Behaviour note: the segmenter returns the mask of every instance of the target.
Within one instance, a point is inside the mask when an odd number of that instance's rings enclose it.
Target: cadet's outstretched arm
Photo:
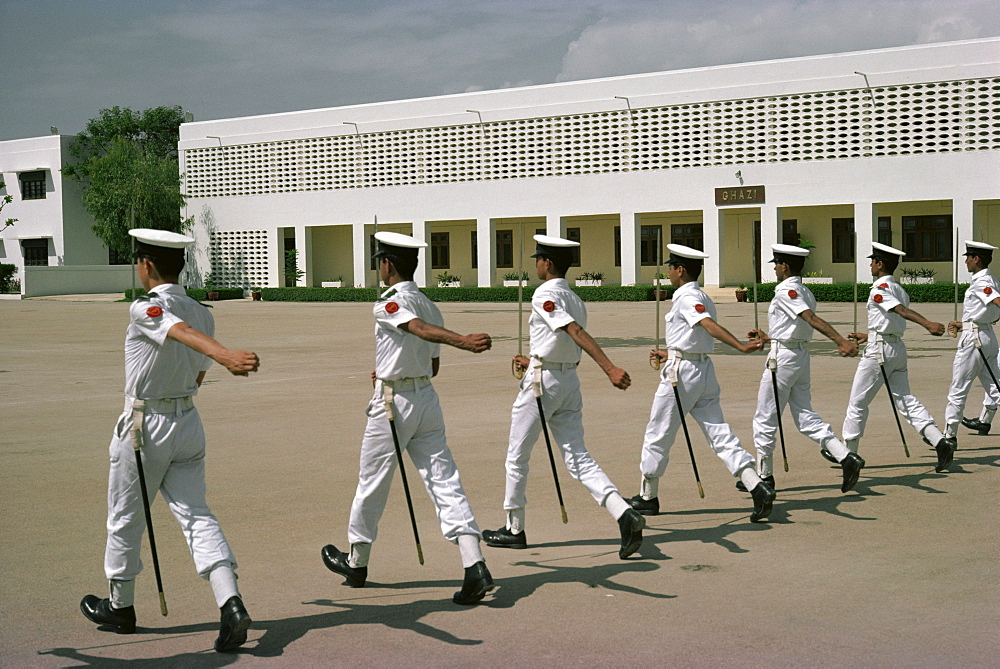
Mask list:
[[[763,339],[759,338],[750,340],[747,344],[743,344],[725,328],[710,318],[706,317],[699,321],[698,325],[702,326],[712,337],[738,350],[743,353],[748,353],[753,352],[762,348],[764,343]]]
[[[843,357],[852,356],[856,356],[858,352],[857,344],[844,338],[827,322],[808,309],[799,314],[808,324],[826,336],[838,346],[838,352]]]
[[[627,389],[631,383],[630,377],[626,371],[614,365],[594,339],[578,323],[574,321],[559,329],[564,330],[599,366],[608,376],[614,386],[623,390]]]
[[[233,350],[225,348],[221,343],[183,322],[179,322],[170,327],[167,333],[167,337],[209,357],[225,367],[234,375],[248,376],[249,372],[256,372],[259,367],[259,360],[257,355],[251,351]]]
[[[432,325],[419,318],[415,318],[398,326],[402,330],[427,341],[434,343],[439,343],[448,345],[475,353],[481,353],[491,348],[491,337],[485,333],[475,333],[467,335],[462,335],[438,326]]]

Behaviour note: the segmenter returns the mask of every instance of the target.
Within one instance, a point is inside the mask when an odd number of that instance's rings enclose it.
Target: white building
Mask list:
[[[701,280],[708,286],[752,281],[756,256],[770,280],[768,244],[808,239],[816,246],[806,269],[843,281],[852,280],[855,242],[863,260],[874,238],[905,249],[906,267],[927,267],[950,279],[955,235],[1000,244],[1000,38],[761,62],[184,124],[179,145],[189,215],[196,217],[202,274],[211,270],[221,284],[283,286],[283,251],[297,248],[305,286],[342,277],[347,285],[372,285],[369,245],[376,215],[380,228],[409,233],[430,242],[416,281],[428,285],[440,271],[461,276],[464,285],[497,286],[531,247],[530,235],[539,229],[582,241],[579,268],[569,272],[602,272],[612,285],[652,282],[658,237],[702,247],[713,256]],[[861,261],[856,276],[869,279],[867,261]]]
[[[9,218],[19,219],[0,234],[0,262],[17,266],[17,277],[25,296],[54,294],[122,291],[130,279],[130,266],[114,267],[107,246],[92,232],[93,219],[82,205],[80,183],[63,177],[61,169],[68,160],[68,148],[73,136],[55,135],[0,142],[0,172],[5,185],[0,196],[9,195],[14,199],[0,211],[0,226]]]

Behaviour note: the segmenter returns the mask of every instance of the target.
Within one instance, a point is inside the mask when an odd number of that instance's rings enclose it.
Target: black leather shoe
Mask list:
[[[836,459],[829,450],[825,448],[821,448],[820,455],[825,459],[830,462],[834,464],[839,464]]]
[[[961,420],[962,425],[970,429],[977,430],[979,435],[987,435],[990,431],[991,427],[991,423],[985,423],[976,418],[963,418]]]
[[[627,500],[632,509],[644,516],[655,516],[659,514],[659,505],[658,496],[647,500],[640,495],[635,495]]]
[[[327,545],[322,549],[321,553],[323,561],[328,569],[345,577],[344,584],[354,588],[360,588],[364,586],[367,578],[367,567],[354,568],[349,565],[348,560],[349,555],[338,550],[332,545]]]
[[[645,518],[639,512],[632,508],[630,508],[617,520],[620,528],[621,542],[621,546],[619,550],[619,555],[620,559],[626,559],[637,551],[640,547],[642,543],[642,530],[646,524]]]
[[[234,650],[246,642],[247,633],[252,621],[242,602],[241,597],[234,596],[229,598],[220,609],[220,629],[218,638],[215,640],[214,647],[217,652],[228,652]]]
[[[93,595],[87,595],[81,600],[80,607],[83,614],[94,623],[110,628],[110,630],[120,634],[133,634],[136,629],[136,620],[135,611],[133,606],[117,609],[112,607],[109,599],[101,599]]]
[[[453,595],[453,602],[462,605],[472,605],[482,600],[486,594],[497,589],[489,571],[484,561],[480,561],[465,569],[464,579],[462,589]]]
[[[526,532],[515,533],[505,527],[503,527],[495,531],[485,529],[482,533],[482,537],[487,546],[516,549],[523,549],[527,548],[526,537]]]
[[[757,522],[767,519],[772,509],[773,503],[776,497],[775,491],[766,483],[762,481],[754,487],[751,493],[754,503],[754,509],[750,516],[750,522]]]
[[[776,491],[775,481],[773,475],[769,475],[761,478],[771,489]],[[744,492],[748,492],[746,487],[742,480],[738,480],[735,486],[738,491]]]
[[[957,445],[956,440],[948,438],[942,438],[935,447],[938,457],[938,461],[934,471],[939,473],[945,470],[952,462]]]
[[[861,457],[854,453],[848,453],[844,460],[840,463],[843,474],[843,479],[841,491],[845,493],[852,489],[858,481],[861,469],[865,466],[865,462]]]

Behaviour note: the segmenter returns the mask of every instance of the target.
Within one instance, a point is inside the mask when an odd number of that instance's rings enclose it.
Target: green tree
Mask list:
[[[13,196],[8,194],[0,198],[0,211],[13,200]],[[0,228],[0,232],[13,225],[19,219],[12,218],[8,218]],[[0,178],[0,190],[4,189],[6,185],[4,181]]]
[[[193,219],[182,219],[180,213],[185,200],[180,190],[177,156],[177,144],[184,113],[181,107],[156,107],[139,112],[117,107],[102,109],[99,116],[88,121],[85,130],[77,135],[69,146],[69,153],[75,160],[62,168],[63,175],[81,182],[84,208],[95,218],[94,232],[108,247],[126,255],[132,246],[127,231],[132,225],[133,211],[135,226],[181,232],[189,227]]]

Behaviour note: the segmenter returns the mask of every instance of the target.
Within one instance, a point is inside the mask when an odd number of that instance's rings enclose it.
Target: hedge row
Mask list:
[[[949,303],[954,300],[954,283],[934,283],[905,285],[904,288],[909,295],[912,302],[942,302]],[[853,302],[854,284],[848,283],[836,283],[832,284],[808,284],[808,288],[812,291],[818,302]],[[758,284],[757,293],[759,303],[772,300],[776,283]],[[857,288],[858,302],[866,302],[871,287],[871,283],[858,283]],[[969,285],[961,283],[958,286],[960,299]],[[753,290],[751,286],[748,290],[748,301],[753,301]]]
[[[243,288],[220,288],[215,290],[219,295],[218,300],[222,300],[243,299]],[[207,301],[207,289],[190,289],[186,289],[187,295],[199,301],[203,302]],[[132,289],[126,289],[125,294],[125,301],[132,301]],[[145,295],[147,292],[140,288],[135,290],[137,296]]]
[[[263,301],[332,302],[372,302],[375,295],[372,288],[336,288],[290,287],[288,288],[263,288],[261,292]],[[420,289],[434,302],[518,302],[518,289],[514,287],[491,287],[487,288],[469,287],[441,288],[435,287],[428,287]],[[574,287],[573,290],[584,300],[589,302],[608,301],[644,301],[654,299],[652,286],[602,286],[600,287]],[[530,300],[536,287],[528,286],[523,289],[524,300]],[[673,292],[673,288],[665,288],[665,299],[669,299]]]

